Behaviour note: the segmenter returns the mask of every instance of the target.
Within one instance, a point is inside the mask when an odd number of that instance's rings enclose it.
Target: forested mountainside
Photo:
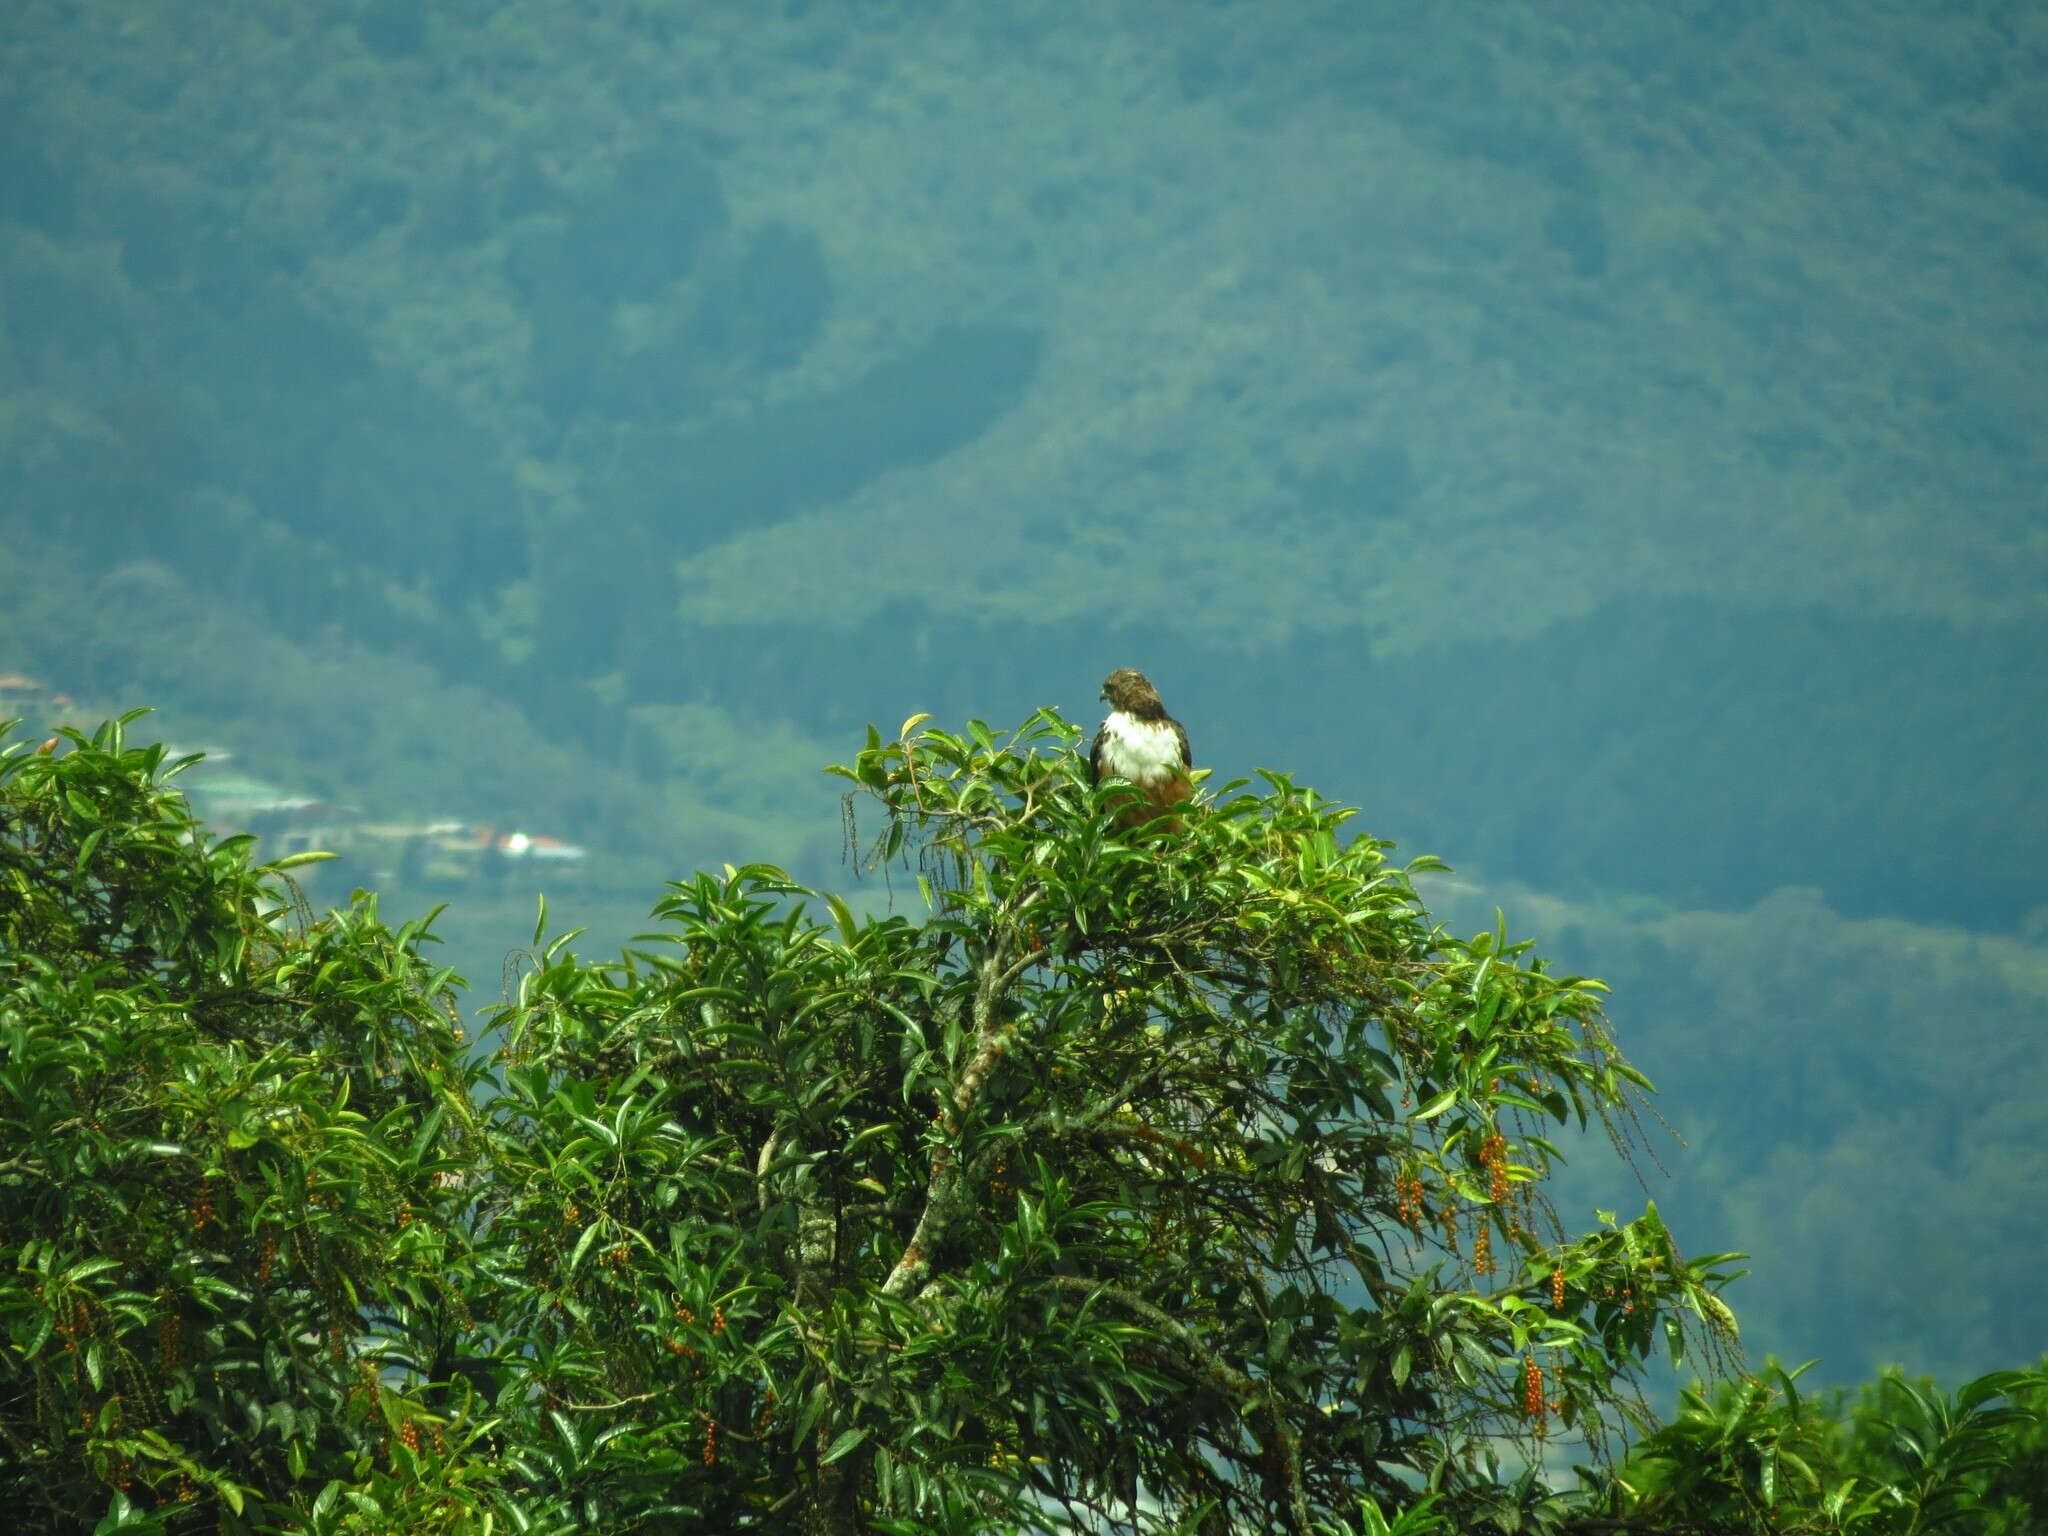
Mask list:
[[[1813,882],[1844,907],[2007,926],[2040,903],[2048,105],[2042,17],[2022,6],[24,5],[6,23],[0,468],[21,579],[48,591],[61,625],[15,611],[6,639],[40,668],[89,653],[97,690],[277,719],[325,658],[370,674],[394,715],[419,708],[462,737],[489,717],[548,749],[482,770],[582,822],[577,836],[643,839],[657,822],[680,857],[698,844],[665,787],[769,724],[811,739],[928,707],[1000,717],[1021,703],[1084,703],[1112,664],[1157,672],[1211,762],[1310,765],[1331,790],[1385,807],[1385,826],[1539,884],[1739,902]],[[423,794],[444,760],[379,750],[377,729],[306,738],[322,771]],[[155,638],[121,616],[139,585],[153,610],[232,606],[247,632],[181,651],[174,700]],[[803,811],[706,782],[685,798],[764,825]]]

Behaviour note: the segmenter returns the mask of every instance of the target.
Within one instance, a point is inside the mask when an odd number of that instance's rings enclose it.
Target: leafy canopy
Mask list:
[[[1205,799],[1178,826],[1121,827],[1128,786],[1090,785],[1072,727],[1044,712],[1014,734],[906,729],[837,770],[882,816],[873,856],[914,865],[918,916],[862,916],[761,866],[681,882],[656,911],[667,926],[606,967],[550,949],[505,1012],[511,1052],[499,1145],[527,1148],[492,1222],[524,1258],[521,1325],[549,1400],[618,1416],[624,1438],[603,1473],[578,1460],[578,1486],[608,1478],[621,1507],[662,1484],[694,1518],[742,1522],[802,1506],[813,1529],[966,1527],[1046,1510],[1222,1531],[1304,1530],[1352,1511],[1360,1494],[1409,1505],[1421,1488],[1476,1514],[1518,1494],[1495,1480],[1490,1439],[1566,1426],[1598,1435],[1652,1349],[1731,1334],[1712,1263],[1682,1259],[1655,1213],[1572,1237],[1558,1227],[1539,1191],[1558,1154],[1544,1127],[1601,1123],[1624,1135],[1641,1079],[1616,1052],[1593,981],[1556,975],[1500,931],[1461,940],[1431,922],[1405,869],[1374,839],[1343,835],[1350,814],[1274,774]],[[670,1460],[687,1443],[703,1466],[678,1484]]]
[[[1275,774],[1204,796],[1173,820],[1126,828],[1129,786],[1090,784],[1070,725],[1043,713],[1012,734],[906,729],[837,770],[878,817],[876,860],[915,872],[914,914],[861,914],[759,865],[671,885],[651,933],[602,963],[538,932],[491,1064],[472,1059],[447,1006],[453,979],[419,957],[424,925],[385,930],[367,896],[314,922],[242,839],[209,841],[165,781],[178,767],[109,726],[48,756],[16,747],[0,759],[0,1242],[0,1497],[58,1531],[960,1531],[1103,1521],[1207,1532],[1440,1523],[1509,1529],[1569,1513],[1535,1478],[1498,1475],[1498,1438],[1605,1434],[1649,1354],[1727,1338],[1716,1260],[1686,1262],[1655,1215],[1568,1233],[1541,1197],[1557,1126],[1629,1132],[1641,1081],[1616,1052],[1595,982],[1554,974],[1502,930],[1461,939],[1434,923],[1384,843],[1345,833],[1350,814]]]
[[[0,1504],[25,1530],[159,1533],[217,1520],[221,1531],[339,1528],[295,1522],[307,1504],[294,1490],[350,1485],[399,1516],[434,1506],[433,1451],[472,1433],[425,1398],[391,1388],[433,1370],[407,1353],[405,1312],[464,1310],[467,1267],[459,1228],[413,1215],[447,1208],[453,1171],[472,1165],[481,1148],[449,976],[418,959],[422,925],[387,931],[369,899],[310,923],[275,878],[298,859],[254,866],[248,837],[209,842],[165,781],[183,765],[123,741],[127,716],[60,752],[12,747],[0,760],[0,1379]]]

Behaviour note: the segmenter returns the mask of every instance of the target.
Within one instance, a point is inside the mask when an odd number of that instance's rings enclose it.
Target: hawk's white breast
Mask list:
[[[1147,786],[1184,771],[1177,733],[1170,723],[1138,720],[1119,709],[1108,714],[1101,729],[1102,763],[1105,772]]]

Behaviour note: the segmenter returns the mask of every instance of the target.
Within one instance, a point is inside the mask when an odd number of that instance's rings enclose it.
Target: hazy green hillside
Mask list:
[[[409,8],[275,3],[215,10],[24,6],[10,24],[0,428],[11,541],[163,561],[200,597],[256,606],[296,646],[333,636],[504,700],[551,738],[653,784],[697,766],[632,705],[713,705],[752,725],[1082,701],[1110,663],[1153,666],[1213,754],[1315,762],[1337,789],[1389,804],[1388,825],[1548,886],[1613,884],[1734,903],[1801,879],[1847,907],[2009,924],[2038,903],[2043,820],[2019,768],[2041,752],[2048,537],[2041,508],[2048,178],[2041,165],[2043,22],[2023,6],[1911,19],[1879,6],[1722,5],[1619,16],[1606,7],[1109,6],[1081,25],[1054,6],[693,7],[689,22],[631,5]],[[598,789],[583,836],[616,837],[624,793]],[[400,786],[416,765],[363,753],[346,768]],[[144,663],[103,656],[92,686],[143,683]]]
[[[1648,1191],[1701,1251],[1738,1246],[1755,1258],[1740,1307],[1750,1349],[1821,1360],[1816,1380],[1846,1383],[1884,1360],[1941,1372],[1966,1372],[2032,1349],[2037,1332],[2036,1275],[2048,1256],[2048,1237],[2037,1218],[2044,1161],[2039,1146],[2040,1105],[2048,1101],[2048,932],[2021,940],[1835,913],[1812,889],[1785,888],[1744,912],[1679,911],[1645,900],[1581,903],[1458,876],[1431,884],[1430,899],[1459,933],[1493,927],[1497,904],[1520,932],[1537,934],[1565,967],[1596,970],[1613,985],[1612,1010],[1629,1053],[1660,1087],[1657,1108],[1685,1143],[1665,1142],[1663,1171],[1645,1168]],[[1627,1208],[1642,1191],[1597,1143],[1584,1145],[1566,1198]]]
[[[538,825],[594,848],[593,902],[651,900],[661,879],[697,864],[771,857],[829,884],[843,879],[836,796],[817,774],[870,718],[1088,716],[1107,669],[1145,666],[1223,776],[1271,765],[1363,807],[1373,831],[1598,912],[1631,891],[1693,916],[1582,922],[1584,959],[1707,1040],[1747,1038],[1768,1003],[1845,1096],[1813,1122],[1844,1159],[1935,1065],[1862,1050],[1870,1011],[1919,1018],[1923,995],[1882,920],[2010,935],[2048,913],[2048,816],[2037,786],[2048,726],[2048,13],[2013,2],[1926,9],[1735,0],[1669,6],[1342,4],[737,4],[243,0],[221,7],[19,0],[0,27],[0,660],[107,708],[156,703],[173,738],[221,742],[274,779],[388,812]],[[1749,1122],[1700,1138],[1732,1224],[1819,1222],[1748,1194],[1795,1127]],[[1875,1302],[1853,1324],[1785,1292],[1772,1315],[1872,1354],[1900,1353]],[[1696,1068],[1750,1105],[1779,1058],[1730,1045]],[[1769,916],[1787,886],[1823,891],[1823,938],[1788,946]],[[1716,943],[1783,982],[1765,997],[1686,969]],[[1949,1355],[1988,1360],[2010,1341],[1961,1300]],[[1983,1004],[2037,1041],[2043,1004],[2024,987]],[[1978,1110],[1912,1121],[1932,1161]],[[2005,1072],[1982,1114],[2039,1121]],[[1930,1200],[1982,1188],[1928,1172]]]

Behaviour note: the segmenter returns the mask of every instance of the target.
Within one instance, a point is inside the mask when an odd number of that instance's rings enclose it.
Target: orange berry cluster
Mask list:
[[[216,1210],[212,1183],[208,1182],[202,1183],[198,1195],[190,1208],[190,1214],[194,1232],[202,1233],[215,1216]]]
[[[1551,1306],[1553,1310],[1562,1310],[1565,1304],[1566,1286],[1566,1278],[1563,1266],[1558,1264],[1553,1270],[1550,1279]]]
[[[711,1327],[714,1333],[720,1333],[724,1331],[726,1326],[726,1318],[721,1304],[714,1303],[714,1307]]]
[[[663,1345],[672,1354],[697,1362],[700,1353],[693,1347],[676,1338],[663,1338]],[[673,1305],[672,1311],[678,1322],[687,1327],[695,1323],[695,1313],[678,1299]]]
[[[718,1427],[715,1420],[708,1420],[703,1452],[703,1463],[707,1466],[715,1465],[717,1457],[717,1439]]]
[[[1482,1221],[1476,1234],[1472,1264],[1474,1274],[1483,1277],[1492,1275],[1496,1268],[1492,1254],[1492,1234],[1490,1226]]]
[[[1395,1186],[1397,1201],[1396,1218],[1409,1228],[1419,1231],[1421,1221],[1426,1214],[1423,1182],[1418,1174],[1405,1171],[1396,1175]]]
[[[1603,1301],[1612,1301],[1618,1299],[1622,1301],[1624,1314],[1632,1314],[1634,1310],[1633,1287],[1624,1286],[1618,1293],[1611,1285],[1602,1288],[1600,1295]]]
[[[1544,1372],[1531,1355],[1525,1356],[1523,1406],[1526,1416],[1535,1422],[1538,1432],[1542,1432],[1546,1422],[1546,1404]]]
[[[1497,1203],[1506,1203],[1511,1191],[1507,1170],[1507,1144],[1505,1138],[1497,1131],[1488,1136],[1482,1145],[1479,1154],[1480,1164],[1488,1172],[1488,1198]]]
[[[257,1281],[260,1286],[269,1284],[278,1251],[278,1242],[274,1235],[266,1234],[259,1247]]]

